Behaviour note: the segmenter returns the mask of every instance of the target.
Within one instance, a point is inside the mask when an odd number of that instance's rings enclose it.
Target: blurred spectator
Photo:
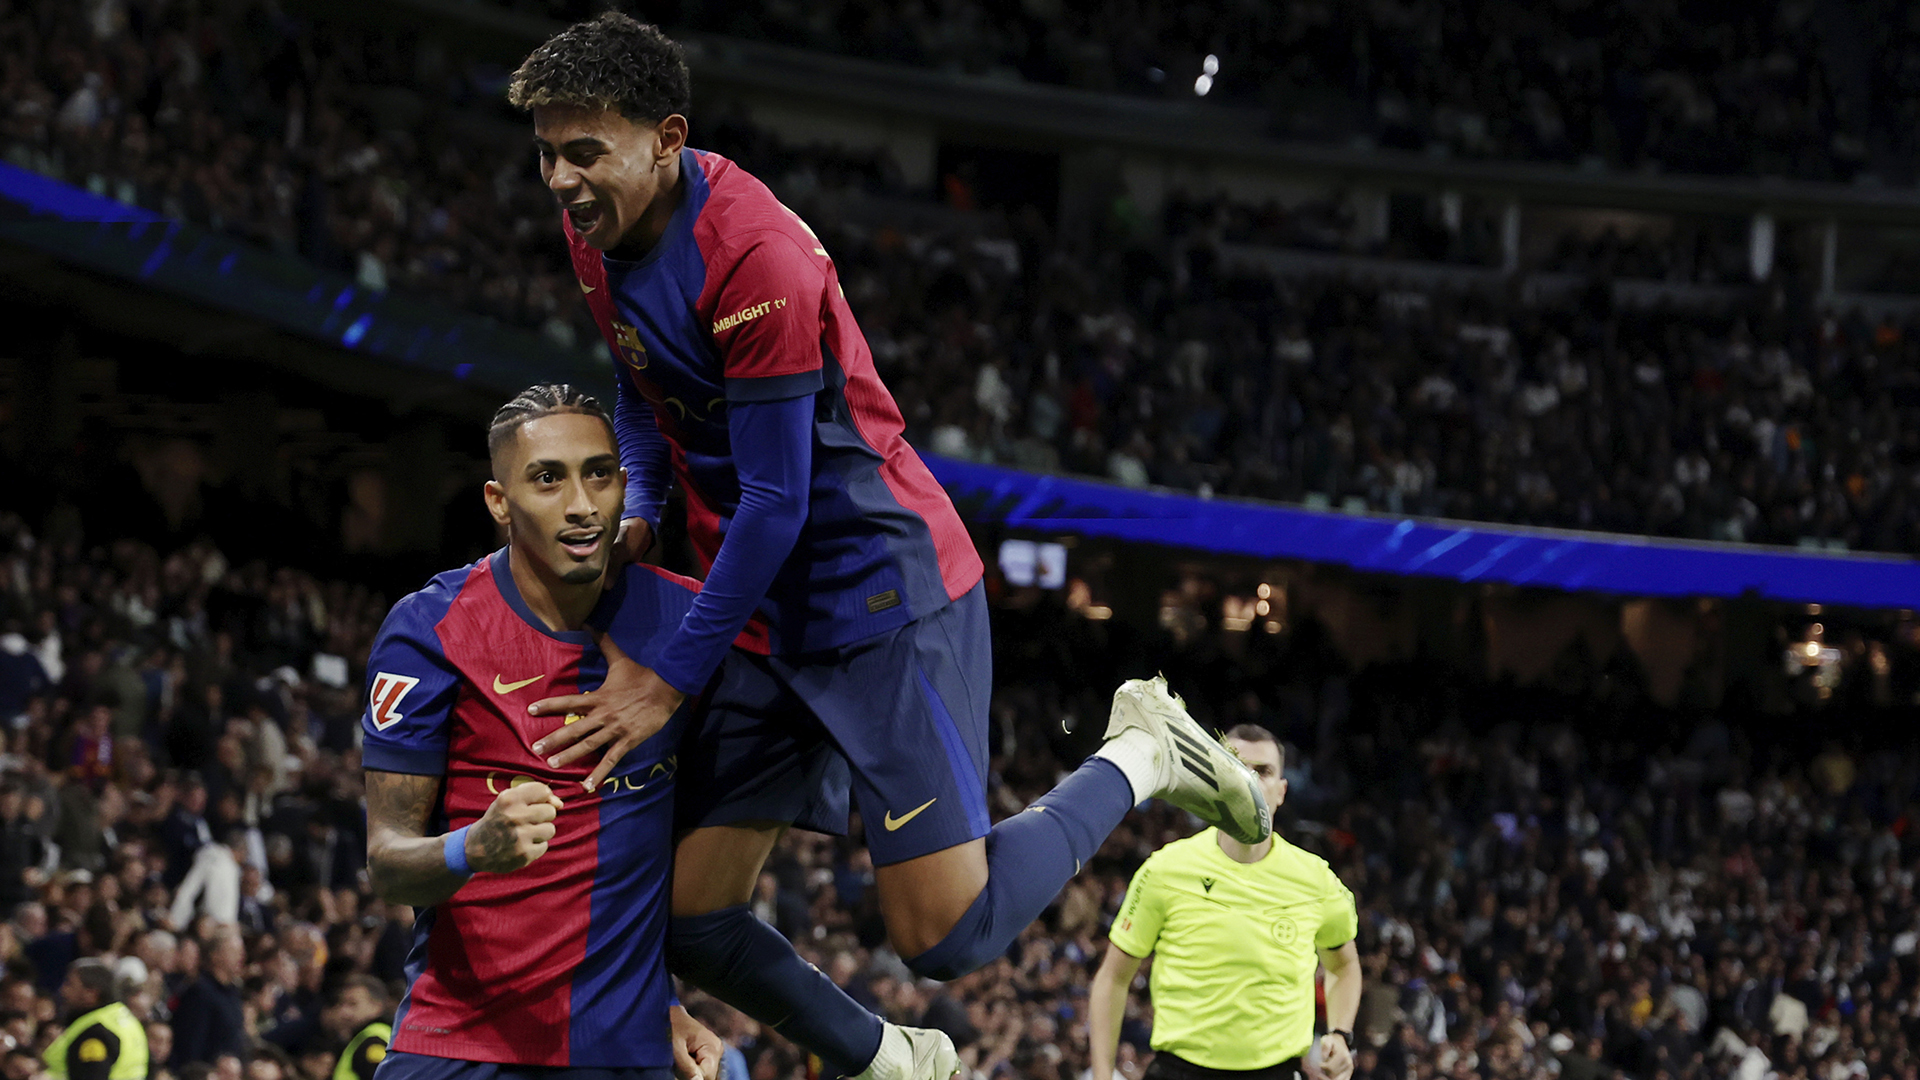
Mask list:
[[[204,814],[207,808],[207,789],[199,774],[195,773],[188,776],[175,792],[176,802],[162,824],[160,830],[166,856],[165,883],[171,888],[177,887],[185,879],[194,863],[197,851],[213,842],[212,831]]]
[[[115,976],[110,965],[96,958],[82,958],[69,967],[59,995],[65,1013],[64,1030],[45,1052],[46,1071],[56,1080],[147,1080],[149,1065],[147,1035],[141,1022],[118,998]]]
[[[211,1062],[226,1054],[240,1058],[247,1050],[249,1031],[242,1006],[241,977],[246,957],[244,943],[237,931],[224,930],[216,932],[205,952],[201,974],[180,995],[173,1009],[174,1044],[170,1063],[176,1068],[195,1062]]]

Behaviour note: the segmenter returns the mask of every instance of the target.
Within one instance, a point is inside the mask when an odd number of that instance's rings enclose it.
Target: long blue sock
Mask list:
[[[1093,757],[1023,812],[997,824],[986,838],[989,878],[986,887],[945,938],[923,953],[906,961],[908,968],[923,976],[941,980],[955,979],[1001,956],[1021,931],[1036,919],[1062,888],[1093,855],[1133,804],[1132,787],[1119,768],[1104,758]]]
[[[744,903],[705,914],[670,919],[667,947],[669,970],[819,1056],[825,1064],[850,1077],[866,1069],[878,1052],[883,1032],[883,1021],[857,1003],[823,973],[803,959],[777,930],[755,917]]]

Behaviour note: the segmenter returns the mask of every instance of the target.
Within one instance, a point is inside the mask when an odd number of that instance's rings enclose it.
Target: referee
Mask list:
[[[1319,1040],[1319,1072],[1328,1080],[1345,1080],[1352,1073],[1351,1036],[1361,996],[1361,970],[1356,947],[1357,915],[1353,896],[1324,860],[1288,843],[1278,835],[1249,847],[1211,828],[1155,852],[1136,873],[1110,935],[1109,947],[1092,983],[1089,1002],[1090,1080],[1111,1080],[1128,990],[1144,957],[1159,952],[1150,977],[1153,1058],[1146,1080],[1300,1080],[1314,1039],[1316,959],[1326,970],[1328,1033]],[[1226,741],[1259,776],[1270,806],[1279,807],[1286,793],[1282,753],[1272,733],[1245,723],[1226,733]]]

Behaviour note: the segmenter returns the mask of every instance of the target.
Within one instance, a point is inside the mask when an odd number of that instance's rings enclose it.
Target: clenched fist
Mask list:
[[[466,858],[472,870],[494,873],[508,873],[528,865],[543,855],[555,833],[554,821],[563,803],[546,784],[530,781],[511,786],[499,794],[480,820],[468,830],[465,840]]]

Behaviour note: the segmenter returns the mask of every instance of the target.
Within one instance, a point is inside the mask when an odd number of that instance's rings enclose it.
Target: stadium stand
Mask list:
[[[296,20],[262,3],[240,4],[238,18],[136,0],[88,9],[53,3],[25,4],[0,19],[11,107],[1,132],[7,161],[169,217],[204,224],[353,275],[368,290],[405,289],[545,332],[562,346],[597,338],[554,230],[557,214],[534,169],[523,122],[498,102],[500,87],[473,64],[452,62],[444,50],[388,30]],[[723,119],[705,128],[717,147],[774,176],[793,171],[797,151]],[[804,165],[832,186],[884,184],[881,162],[826,148],[809,148]]]
[[[1740,255],[1718,255],[1703,234],[1563,243],[1550,267],[1578,272],[1557,296],[1523,297],[1495,289],[1376,285],[1329,274],[1281,280],[1227,257],[1232,246],[1326,247],[1326,213],[1176,196],[1145,235],[1107,230],[1091,250],[1057,235],[1038,211],[1013,212],[1004,229],[966,217],[945,225],[870,225],[831,211],[816,216],[885,375],[916,408],[907,417],[916,444],[945,455],[1206,492],[1505,522],[1782,544],[1809,543],[1898,552],[1920,549],[1912,327],[1890,318],[1818,314],[1790,282],[1734,290],[1707,314],[1632,310],[1594,298],[1616,276],[1722,284],[1741,281]],[[169,214],[206,222],[350,271],[366,289],[409,288],[545,331],[556,343],[598,342],[553,235],[550,203],[522,158],[522,129],[480,104],[475,72],[416,40],[381,31],[276,21],[260,8],[249,21],[205,20],[138,4],[106,6],[91,24],[80,9],[52,4],[5,20],[15,60],[9,158]],[[812,209],[823,192],[900,193],[886,155],[795,145],[722,113],[700,142],[736,157]],[[439,100],[413,89],[438,79],[456,87]],[[288,84],[259,97],[232,90],[278,79]]]
[[[1907,109],[1904,84],[1858,87],[1865,63],[1831,43],[1839,37],[1895,72],[1912,49],[1899,18],[1823,23],[1807,4],[1770,2],[1732,8],[1656,3],[1539,6],[1504,2],[1244,5],[1225,9],[1146,3],[944,3],[904,8],[858,1],[807,5],[668,3],[649,13],[664,24],[854,55],[888,62],[1108,92],[1192,98],[1204,74],[1206,95],[1263,108],[1277,133],[1330,140],[1354,140],[1470,157],[1580,161],[1701,173],[1728,172],[1844,180],[1875,165],[1865,139]],[[585,0],[503,0],[503,7],[558,18],[582,17],[595,6]]]
[[[1914,818],[1920,763],[1890,721],[1920,687],[1920,639],[1909,620],[1881,643],[1886,669],[1876,678],[1866,648],[1848,648],[1848,692],[1830,705],[1860,719],[1823,741],[1804,707],[1785,716],[1661,708],[1631,658],[1564,658],[1548,682],[1516,689],[1431,660],[1365,668],[1348,660],[1311,611],[1297,611],[1286,635],[1227,635],[1211,616],[1181,630],[1087,620],[1033,590],[1010,590],[997,610],[993,813],[1014,814],[1084,752],[1093,723],[1062,731],[1062,719],[1102,715],[1101,686],[1144,667],[1164,667],[1206,723],[1263,722],[1289,742],[1287,836],[1327,856],[1360,896],[1368,979],[1359,1074],[1369,1079],[1539,1077],[1910,1076],[1915,983]],[[347,1032],[330,1030],[328,991],[356,973],[398,980],[408,917],[365,893],[355,752],[359,662],[385,605],[377,594],[268,563],[235,565],[204,541],[164,554],[134,541],[92,545],[57,516],[45,531],[4,520],[0,703],[9,734],[0,790],[0,894],[13,916],[0,930],[7,1039],[37,1052],[60,1030],[51,990],[78,956],[109,957],[144,1020],[182,1025],[183,990],[207,974],[215,938],[236,926],[247,947],[238,995],[245,1028],[222,1040],[176,1040],[155,1076],[187,1077],[198,1061],[228,1073],[289,1059],[307,1080],[323,1080]],[[1063,1079],[1083,1072],[1085,986],[1129,874],[1154,847],[1193,829],[1185,815],[1159,807],[1133,817],[1007,958],[948,987],[914,981],[884,947],[863,846],[804,834],[787,839],[760,885],[755,908],[863,1001],[898,1019],[938,1024],[964,1043],[976,1075]],[[752,1077],[798,1077],[806,1067],[789,1045],[695,995],[691,1004],[731,1039]],[[1127,1022],[1121,1071],[1137,1080],[1150,1013],[1138,1005]],[[212,888],[179,888],[201,862]]]

